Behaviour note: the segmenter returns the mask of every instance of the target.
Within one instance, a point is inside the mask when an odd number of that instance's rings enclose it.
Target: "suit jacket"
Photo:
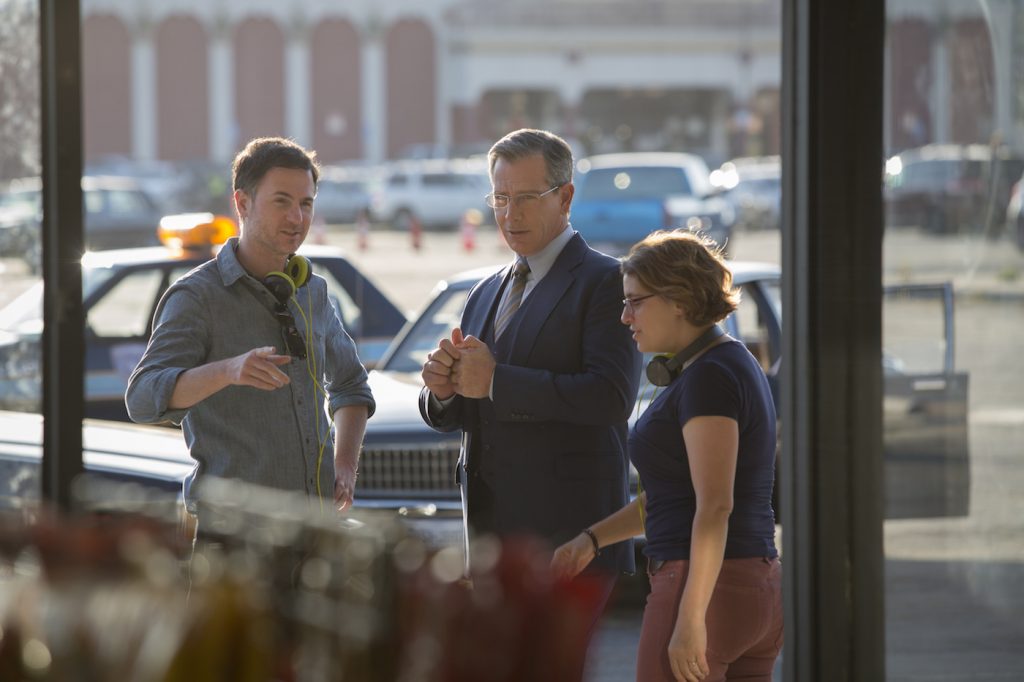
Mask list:
[[[511,268],[505,268],[477,284],[469,295],[462,319],[463,334],[476,336],[488,344],[497,361],[493,382],[493,400],[457,397],[441,414],[431,414],[426,387],[420,394],[420,412],[427,424],[440,431],[463,430],[464,493],[469,497],[469,524],[474,526],[473,507],[474,480],[484,480],[493,495],[493,527],[500,535],[535,534],[556,546],[628,503],[627,420],[635,405],[642,361],[627,327],[620,322],[623,292],[618,260],[590,249],[578,233],[566,245],[547,274],[529,294],[497,344],[493,339],[493,317]],[[604,549],[592,566],[605,569],[635,570],[631,541]]]

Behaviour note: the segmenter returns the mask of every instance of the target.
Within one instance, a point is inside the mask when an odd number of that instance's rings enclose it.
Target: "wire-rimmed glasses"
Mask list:
[[[631,313],[634,313],[638,304],[649,298],[656,296],[657,294],[652,293],[646,295],[634,297],[629,297],[622,299],[622,303],[625,309]]]
[[[511,204],[521,208],[527,208],[533,205],[542,198],[547,195],[564,186],[560,184],[554,186],[547,190],[539,193],[533,192],[523,193],[512,196],[502,194],[490,193],[485,196],[485,201],[488,206],[494,209],[505,209]]]

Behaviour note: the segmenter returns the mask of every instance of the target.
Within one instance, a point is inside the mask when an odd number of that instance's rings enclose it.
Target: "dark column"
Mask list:
[[[881,201],[884,1],[875,0],[841,3],[806,0],[785,0],[783,19],[783,304],[786,312],[784,331],[782,502],[786,612],[785,680],[840,682],[885,679],[881,459],[881,253],[883,218]]]
[[[40,15],[43,212],[43,275],[45,283],[43,304],[44,328],[42,336],[44,440],[42,468],[42,497],[61,511],[71,509],[71,481],[82,469],[83,369],[84,330],[80,258],[84,249],[81,180],[82,166],[82,129],[80,51],[80,12],[78,0],[40,0]]]

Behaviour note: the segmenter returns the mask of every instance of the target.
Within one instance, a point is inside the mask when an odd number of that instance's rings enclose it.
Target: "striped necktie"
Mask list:
[[[513,316],[520,307],[527,280],[527,275],[531,271],[525,258],[519,258],[516,262],[512,276],[511,287],[502,307],[495,318],[494,329],[494,339],[498,340]]]

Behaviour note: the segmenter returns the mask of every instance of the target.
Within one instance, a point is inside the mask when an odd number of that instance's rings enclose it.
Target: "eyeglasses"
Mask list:
[[[653,293],[651,294],[629,298],[623,298],[622,303],[626,310],[632,313],[636,311],[638,304],[648,299],[657,295]]]
[[[510,204],[514,204],[521,208],[527,208],[533,205],[542,198],[563,186],[559,184],[541,193],[524,193],[513,196],[492,193],[485,195],[485,201],[488,206],[495,209],[506,209]]]
[[[296,327],[294,317],[288,312],[287,308],[284,304],[278,303],[274,311],[274,315],[282,329],[282,334],[288,349],[289,354],[305,361],[307,355],[306,346]]]

